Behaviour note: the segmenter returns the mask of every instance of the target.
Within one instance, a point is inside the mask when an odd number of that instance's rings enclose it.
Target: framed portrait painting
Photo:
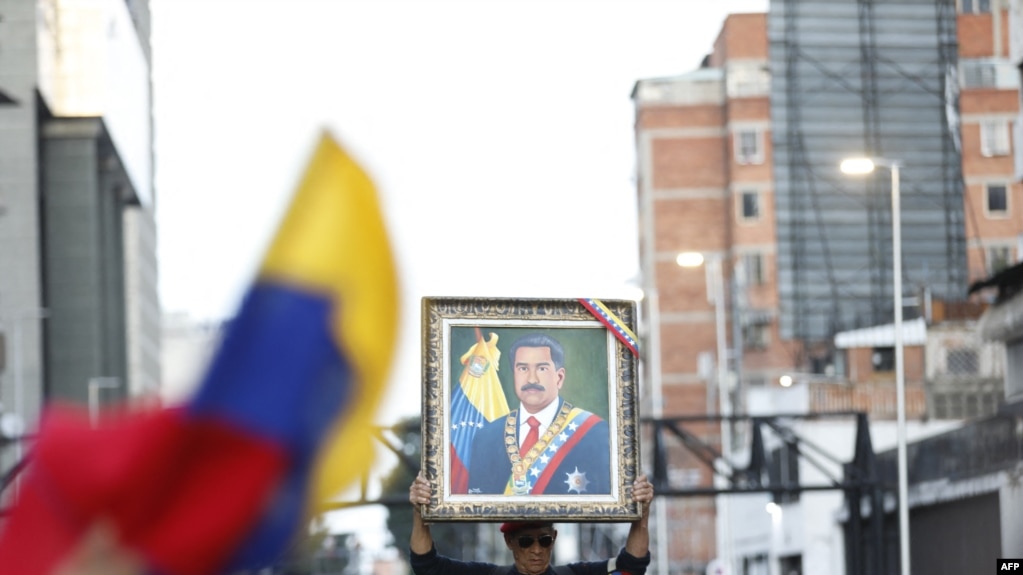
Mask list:
[[[425,519],[435,521],[498,521],[539,518],[557,521],[630,521],[639,518],[639,510],[629,494],[639,466],[638,421],[638,344],[635,337],[636,303],[624,300],[451,298],[438,297],[422,299],[424,392],[422,400],[423,472],[434,486],[434,500],[422,510]]]

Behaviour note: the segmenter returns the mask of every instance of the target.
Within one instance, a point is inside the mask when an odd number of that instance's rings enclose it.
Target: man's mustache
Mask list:
[[[542,385],[533,383],[527,383],[520,388],[520,391],[526,391],[533,390],[542,392],[546,390]]]

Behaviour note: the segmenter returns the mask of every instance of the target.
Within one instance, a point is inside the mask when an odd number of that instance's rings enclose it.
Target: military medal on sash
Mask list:
[[[524,459],[520,456],[517,437],[518,417],[517,410],[511,412],[506,419],[505,434],[505,440],[506,448],[511,465],[512,474],[510,487],[512,495],[529,495],[531,487],[527,477],[528,470],[532,467],[538,456],[545,450],[552,439],[562,428],[572,407],[570,403],[564,402],[559,413],[550,427],[529,451]]]
[[[526,465],[521,461],[513,465],[513,471],[512,490],[514,495],[527,495],[529,492],[529,485],[525,473]]]
[[[529,485],[526,476],[526,470],[529,465],[527,462],[523,461],[519,454],[517,438],[517,411],[512,411],[506,420],[505,437],[506,448],[512,465],[512,479],[511,486],[513,495],[527,495],[529,492]]]

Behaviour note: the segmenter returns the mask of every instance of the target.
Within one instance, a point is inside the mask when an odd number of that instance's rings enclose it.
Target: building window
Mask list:
[[[964,408],[965,404],[962,393],[948,393],[948,418],[953,419],[960,419],[966,416]]]
[[[757,253],[751,253],[742,255],[742,263],[744,274],[745,285],[750,286],[760,286],[765,283],[764,262],[763,254]]]
[[[968,418],[975,417],[980,414],[980,402],[978,396],[972,393],[965,396],[964,416]]]
[[[742,575],[765,575],[770,573],[770,563],[767,554],[760,553],[760,554],[742,556]]]
[[[997,77],[995,63],[987,61],[961,61],[961,68],[962,88],[986,88],[995,87]]]
[[[978,372],[978,361],[977,350],[970,348],[960,348],[947,350],[946,361],[946,369],[948,374],[953,375],[976,375]]]
[[[1008,215],[1008,202],[1007,185],[1003,184],[988,184],[986,187],[986,212],[988,216],[1000,217],[1004,217]]]
[[[759,200],[759,193],[754,190],[741,191],[741,219],[746,220],[758,220],[760,215]]]
[[[750,164],[761,164],[763,161],[762,138],[762,133],[756,129],[740,129],[735,132],[734,139],[735,154],[736,162],[743,165]]]
[[[833,371],[834,369],[833,375],[840,378],[846,377],[848,373],[848,351],[845,349],[836,349],[833,353]]]
[[[790,555],[779,557],[780,568],[779,572],[784,575],[800,575],[804,573],[802,563],[802,555]]]
[[[1011,264],[1011,248],[1008,246],[994,246],[986,248],[986,259],[988,274],[993,274],[1008,268]]]
[[[895,358],[894,347],[874,347],[871,358],[873,368],[875,372],[889,372],[894,370],[895,366]]]
[[[975,13],[988,13],[991,11],[990,0],[961,0],[961,12],[965,14]]]
[[[984,417],[995,414],[998,409],[1000,394],[974,390],[963,393],[949,392],[937,392],[934,397],[934,417],[938,419],[959,419]]]
[[[768,324],[754,323],[743,326],[742,330],[743,344],[744,349],[753,351],[767,349],[769,342]]]
[[[1014,400],[1023,396],[1023,339],[1016,339],[1005,344],[1005,382],[1004,397],[1009,400]]]
[[[997,413],[999,402],[999,394],[991,393],[986,393],[981,396],[982,405],[981,408],[981,416]]]
[[[991,121],[981,121],[980,126],[981,154],[985,157],[1007,156],[1010,151],[1010,133],[1008,121],[1002,120],[995,120]]]

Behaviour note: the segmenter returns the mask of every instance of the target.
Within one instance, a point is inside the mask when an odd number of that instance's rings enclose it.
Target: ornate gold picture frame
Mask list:
[[[434,499],[422,511],[426,521],[499,521],[543,518],[554,521],[628,522],[639,518],[639,508],[631,501],[630,492],[639,467],[636,317],[636,302],[622,300],[520,299],[430,297],[422,299],[423,371],[424,386],[422,400],[423,474],[434,485]]]

